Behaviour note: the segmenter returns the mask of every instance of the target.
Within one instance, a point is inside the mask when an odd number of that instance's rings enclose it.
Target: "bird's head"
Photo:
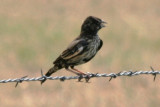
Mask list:
[[[81,32],[84,32],[93,34],[98,32],[101,28],[105,27],[106,22],[105,22],[99,18],[92,16],[88,16],[90,17],[87,17],[83,23],[81,28]]]

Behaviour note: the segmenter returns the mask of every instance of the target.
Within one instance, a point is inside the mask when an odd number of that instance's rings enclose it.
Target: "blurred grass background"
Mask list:
[[[35,77],[40,76],[40,69],[42,68],[45,73],[52,65],[52,63],[58,56],[75,37],[79,35],[81,25],[85,18],[90,15],[96,16],[108,22],[107,27],[98,32],[104,43],[104,45],[97,55],[91,62],[77,67],[79,69],[86,72],[101,73],[109,73],[114,72],[116,73],[123,70],[150,70],[150,65],[159,71],[160,67],[159,63],[160,61],[160,30],[159,32],[160,24],[160,0],[154,0],[150,1],[146,0],[120,0],[122,1],[114,0],[83,0],[79,1],[71,0],[66,1],[62,0],[4,0],[0,0],[0,79],[4,79],[22,77],[26,75],[30,77]],[[149,75],[149,76],[143,75],[145,76],[138,76],[130,78],[128,77],[123,77],[115,79],[108,83],[108,78],[91,79],[91,83],[80,82],[79,83],[73,80],[63,82],[57,81],[47,81],[42,87],[39,82],[26,82],[19,84],[17,88],[14,88],[15,83],[1,84],[0,87],[1,90],[0,95],[0,101],[1,107],[21,107],[19,106],[28,107],[60,107],[64,106],[71,107],[107,107],[132,107],[136,106],[145,107],[158,107],[160,104],[159,100],[160,98],[160,80],[158,77],[154,83],[153,80],[153,76]],[[69,75],[74,75],[64,70],[61,70],[52,76]]]

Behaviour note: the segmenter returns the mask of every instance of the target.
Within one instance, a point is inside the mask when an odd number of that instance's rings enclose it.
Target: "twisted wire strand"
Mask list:
[[[41,81],[45,79],[50,80],[59,80],[61,81],[74,79],[78,79],[78,81],[82,81],[80,80],[84,78],[86,81],[86,82],[90,81],[88,80],[94,77],[110,77],[109,81],[113,79],[111,78],[115,78],[121,76],[131,76],[129,77],[143,74],[152,74],[154,77],[154,81],[155,79],[157,74],[160,74],[160,71],[155,71],[151,66],[151,71],[145,71],[139,70],[141,71],[124,71],[117,73],[110,73],[108,74],[104,73],[100,74],[96,73],[97,74],[87,73],[87,75],[73,76],[61,76],[51,77],[53,76],[48,77],[44,75],[43,74],[42,69],[41,72],[41,77],[35,77],[29,78],[26,76],[19,78],[12,79],[0,80],[0,83],[3,83],[16,82],[16,86],[14,87],[17,87],[18,83],[20,83],[24,81]]]

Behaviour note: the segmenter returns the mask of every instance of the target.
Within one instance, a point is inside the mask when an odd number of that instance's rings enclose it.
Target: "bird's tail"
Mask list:
[[[54,73],[60,69],[62,68],[60,67],[59,67],[55,65],[53,67],[49,69],[47,73],[46,72],[45,76],[49,77],[50,75]],[[41,81],[41,85],[42,84],[47,80],[45,79]]]

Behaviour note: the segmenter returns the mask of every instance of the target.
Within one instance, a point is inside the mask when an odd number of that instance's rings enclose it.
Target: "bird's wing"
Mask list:
[[[66,60],[72,58],[81,53],[85,50],[83,49],[86,49],[86,47],[88,44],[88,42],[82,39],[78,40],[74,40],[65,51],[64,50],[60,56],[62,56],[60,57]]]
[[[98,48],[98,52],[100,50],[103,45],[103,42],[100,38],[100,44]]]

